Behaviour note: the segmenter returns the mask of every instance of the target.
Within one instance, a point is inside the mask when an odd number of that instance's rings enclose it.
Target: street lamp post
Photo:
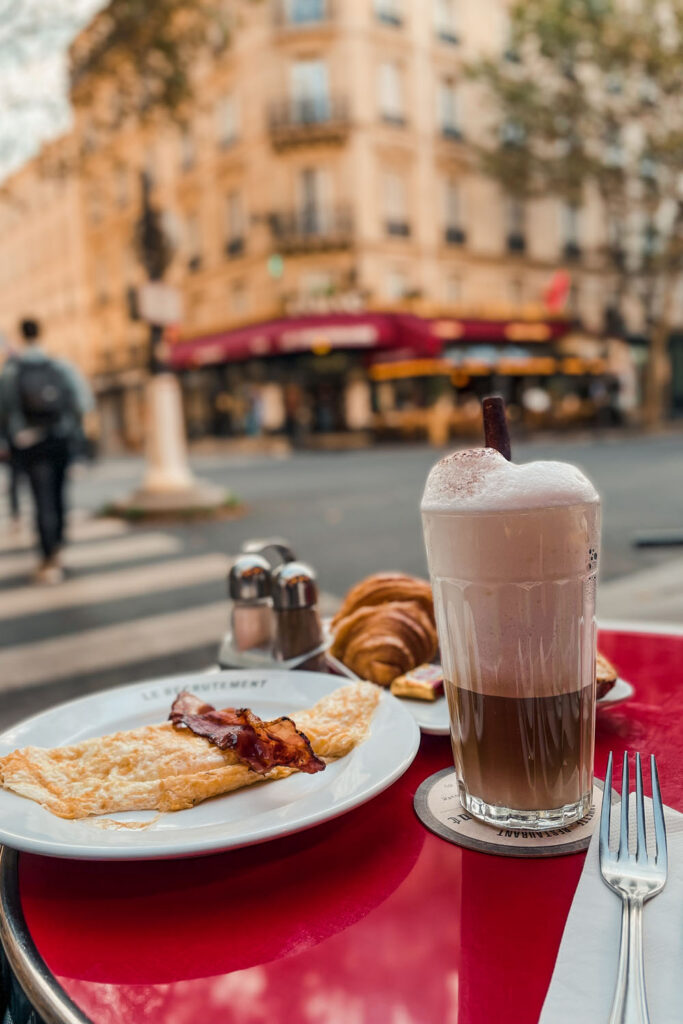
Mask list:
[[[136,247],[148,279],[138,292],[139,316],[149,324],[148,378],[146,388],[146,419],[145,440],[146,466],[143,481],[139,489],[118,504],[120,509],[152,514],[209,510],[218,508],[226,503],[228,496],[223,490],[194,478],[189,463],[180,386],[176,376],[167,367],[164,350],[164,330],[167,325],[178,321],[180,314],[180,296],[176,289],[164,283],[163,278],[173,258],[173,247],[163,227],[159,212],[152,203],[150,177],[144,172],[141,176],[142,207],[135,234]]]

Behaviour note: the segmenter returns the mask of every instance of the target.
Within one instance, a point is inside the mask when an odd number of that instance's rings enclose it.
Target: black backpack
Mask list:
[[[72,405],[71,389],[61,368],[49,359],[37,361],[19,361],[17,378],[19,401],[22,414],[28,427],[54,428]]]

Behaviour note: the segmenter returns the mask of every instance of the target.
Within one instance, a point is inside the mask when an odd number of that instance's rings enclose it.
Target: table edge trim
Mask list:
[[[50,970],[38,950],[28,929],[21,904],[18,881],[18,852],[7,847],[0,847],[0,940],[10,965],[24,993],[47,1024],[95,1024],[70,998]]]
[[[598,615],[597,622],[598,629],[613,632],[619,632],[628,634],[651,635],[671,637],[683,637],[683,625],[676,623],[660,623],[644,620],[622,619],[601,619]]]

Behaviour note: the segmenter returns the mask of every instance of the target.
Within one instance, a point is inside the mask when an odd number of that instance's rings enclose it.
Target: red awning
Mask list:
[[[189,369],[206,365],[306,352],[319,352],[327,348],[334,350],[379,351],[405,350],[407,354],[429,357],[439,353],[443,341],[431,332],[428,321],[410,314],[340,314],[286,318],[262,323],[179,342],[171,348],[170,363],[173,369]]]
[[[320,353],[329,350],[367,351],[403,357],[432,358],[440,355],[443,345],[454,342],[540,342],[554,339],[566,333],[569,323],[560,320],[532,321],[460,319],[450,318],[427,319],[410,313],[338,313],[278,319],[178,342],[171,348],[170,365],[176,370],[306,352]]]

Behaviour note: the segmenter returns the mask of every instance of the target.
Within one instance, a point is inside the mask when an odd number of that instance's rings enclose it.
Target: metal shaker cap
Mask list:
[[[272,582],[272,592],[274,608],[278,610],[298,609],[313,607],[318,603],[318,592],[315,573],[311,567],[301,562],[290,562],[281,566],[273,573]]]
[[[260,555],[269,562],[271,569],[275,569],[284,563],[296,561],[296,556],[288,541],[284,538],[278,537],[251,539],[242,544],[241,552]]]
[[[228,594],[235,601],[251,601],[265,598],[271,595],[271,572],[269,564],[264,557],[254,554],[246,554],[240,556],[231,567],[228,577]]]

